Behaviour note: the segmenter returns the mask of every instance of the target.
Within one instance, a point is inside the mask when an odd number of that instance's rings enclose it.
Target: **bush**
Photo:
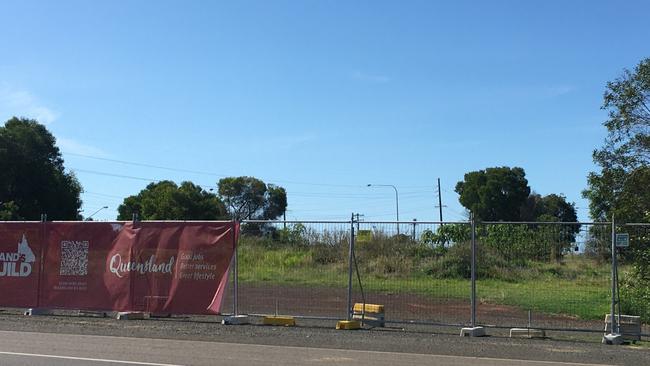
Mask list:
[[[318,264],[323,265],[342,262],[347,262],[347,256],[348,258],[347,250],[348,250],[347,246],[337,245],[319,244],[315,244],[312,248],[312,256],[314,263]]]
[[[621,302],[621,309],[623,314],[640,316],[643,322],[650,322],[650,281],[647,281],[635,268],[629,273],[623,277],[620,288]]]

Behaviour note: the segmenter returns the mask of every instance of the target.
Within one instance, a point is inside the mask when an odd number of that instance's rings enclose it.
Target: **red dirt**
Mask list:
[[[267,286],[239,284],[239,312],[251,314],[275,314],[277,309],[278,314],[286,315],[342,318],[346,316],[347,290],[343,288],[316,288],[279,286],[271,285]],[[385,304],[385,315],[387,321],[410,321],[446,324],[468,324],[471,316],[471,308],[469,299],[465,300],[453,299],[432,299],[420,295],[405,293],[366,293],[366,303]],[[528,323],[528,312],[514,306],[479,303],[477,307],[477,322],[481,324],[509,327],[526,327]],[[589,329],[598,330],[604,328],[604,321],[587,321],[568,316],[532,313],[532,326],[565,329]],[[232,298],[230,290],[224,304],[224,312],[232,310]],[[362,302],[361,294],[356,291],[353,295],[353,302]]]

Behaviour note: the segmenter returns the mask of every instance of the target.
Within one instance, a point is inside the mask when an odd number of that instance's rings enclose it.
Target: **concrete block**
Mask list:
[[[467,327],[461,329],[460,336],[465,337],[481,337],[486,336],[485,329],[482,327]]]
[[[342,320],[337,322],[336,327],[337,330],[356,330],[361,329],[361,324],[359,321],[353,320],[349,321],[345,320]]]
[[[620,333],[626,341],[641,341],[641,321],[639,316],[621,315],[620,318]],[[610,314],[606,314],[605,319],[605,324],[604,335],[612,334]]]
[[[360,321],[365,325],[376,327],[384,327],[385,325],[384,305],[378,304],[365,304],[359,303],[355,303],[353,310],[353,319]]]
[[[293,317],[289,316],[279,316],[275,315],[277,316],[268,316],[264,317],[263,322],[264,325],[283,326],[287,326],[287,327],[296,325],[295,319]]]
[[[54,315],[53,310],[49,309],[39,308],[29,308],[31,309],[27,309],[24,313],[25,316],[37,316],[50,315]]]
[[[75,313],[76,316],[85,317],[92,317],[99,318],[108,317],[108,312],[98,311],[78,310],[76,314]]]
[[[611,334],[611,333],[603,336],[602,342],[603,344],[614,345],[622,345],[625,341],[622,335],[620,334]]]
[[[143,320],[147,318],[148,318],[147,314],[143,312],[118,312],[116,318],[118,320]]]
[[[527,328],[512,328],[510,331],[510,338],[546,338],[545,331],[541,329]]]
[[[225,325],[241,325],[250,324],[249,318],[248,315],[234,315],[232,316],[227,316],[222,319],[222,324]]]

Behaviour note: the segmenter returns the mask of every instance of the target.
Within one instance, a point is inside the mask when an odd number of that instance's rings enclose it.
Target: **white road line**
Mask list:
[[[50,355],[42,354],[20,353],[14,352],[10,352],[0,351],[0,354],[11,355],[15,356],[36,357],[46,358],[63,359],[71,360],[88,361],[96,362],[113,363],[126,364],[135,365],[158,366],[182,366],[182,365],[155,363],[146,362],[130,361],[119,360],[101,359],[67,356]]]
[[[501,362],[505,363],[536,364],[545,364],[557,366],[561,365],[570,366],[609,366],[609,364],[591,364],[571,362],[498,358],[469,356],[428,354],[400,352],[363,350],[341,349],[310,347],[254,344],[248,343],[219,342],[169,339],[144,338],[94,335],[63,334],[62,336],[74,338],[109,339],[130,339],[136,342],[137,340],[152,341],[158,341],[164,343],[191,343],[195,345],[201,344],[211,346],[215,345],[230,346],[233,348],[243,348],[250,347],[272,349],[294,349],[298,351],[329,351],[333,353],[370,354],[404,356],[402,357],[415,356],[420,356],[444,359],[451,359],[471,361]],[[179,365],[148,363],[124,361],[112,361],[108,360],[102,361],[97,362],[114,362],[139,365],[164,366],[183,366]],[[0,334],[6,333],[27,334],[34,334],[48,336],[56,335],[53,333],[33,332],[19,331],[7,331],[1,330]],[[10,352],[4,352],[0,351],[0,354],[10,354]],[[59,357],[63,358],[63,356],[49,356],[52,357]]]

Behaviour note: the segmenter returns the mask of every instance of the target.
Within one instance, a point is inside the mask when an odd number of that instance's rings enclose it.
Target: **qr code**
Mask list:
[[[60,275],[75,276],[83,276],[87,275],[89,242],[87,241],[61,241],[61,258]]]

